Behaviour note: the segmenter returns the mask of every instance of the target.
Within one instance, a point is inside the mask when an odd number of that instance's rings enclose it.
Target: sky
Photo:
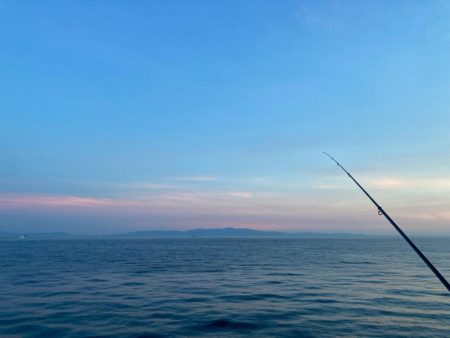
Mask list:
[[[0,1],[0,232],[38,232],[55,231],[94,234],[147,230],[234,227],[287,231],[348,232],[387,234],[395,232],[345,175],[321,151],[330,152],[364,185],[409,234],[450,234],[450,3],[446,1],[168,1],[132,1]]]

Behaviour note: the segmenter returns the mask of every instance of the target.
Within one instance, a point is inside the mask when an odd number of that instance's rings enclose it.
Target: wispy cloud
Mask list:
[[[87,208],[108,206],[113,204],[111,200],[88,197],[66,196],[44,195],[40,194],[4,194],[0,196],[0,208],[4,209],[44,207],[78,207]]]
[[[217,181],[218,179],[218,177],[211,175],[201,175],[199,176],[182,176],[174,177],[170,178],[171,180],[183,182],[210,182]]]
[[[367,180],[367,184],[376,188],[385,189],[450,189],[450,178],[426,178],[420,177],[416,178],[412,177],[411,178],[397,177],[382,177],[380,178],[372,178]]]
[[[238,191],[234,192],[227,193],[232,197],[243,198],[247,199],[252,198],[253,194],[251,192],[243,191]]]
[[[439,178],[411,177],[383,177],[361,176],[356,178],[360,183],[369,188],[377,189],[394,190],[414,189],[418,190],[441,189],[450,189],[450,178],[443,177]],[[322,181],[317,181],[313,186],[319,189],[340,189],[351,184],[346,177],[340,177],[332,180],[329,178]]]
[[[166,221],[168,227],[217,226],[250,226],[255,228],[300,230],[373,231],[380,229],[388,231],[389,227],[379,226],[384,224],[371,204],[357,192],[357,188],[345,177],[332,177],[323,182],[310,183],[305,189],[279,189],[281,183],[277,181],[275,189],[265,185],[256,189],[229,189],[193,187],[183,184],[177,185],[142,182],[123,183],[116,193],[101,198],[86,194],[70,195],[19,193],[0,193],[0,213],[4,215],[28,215],[32,221],[34,215],[65,215],[69,217],[93,216],[97,219],[106,217],[127,220],[130,228],[139,221],[140,226]],[[450,199],[448,192],[450,188],[450,179],[442,178],[379,177],[357,177],[361,182],[400,223],[410,225],[409,229],[439,229],[450,232],[448,225],[450,221]]]
[[[110,186],[115,187],[113,186],[129,190],[166,190],[177,189],[180,187],[174,184],[160,183],[156,183],[141,181],[134,181],[132,182],[118,183],[110,185]]]

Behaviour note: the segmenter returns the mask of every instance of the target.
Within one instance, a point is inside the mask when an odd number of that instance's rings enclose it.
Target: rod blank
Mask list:
[[[325,152],[323,153],[338,165],[349,177],[363,192],[371,201],[377,208],[379,215],[383,215],[389,222],[398,232],[403,238],[411,247],[422,260],[435,275],[447,290],[450,292],[450,285],[445,278],[420,250],[409,238],[401,229],[395,222],[384,210],[372,197],[359,183],[339,162],[330,155]]]

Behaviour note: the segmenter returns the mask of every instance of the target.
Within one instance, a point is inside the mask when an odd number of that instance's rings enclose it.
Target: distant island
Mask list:
[[[258,230],[247,228],[238,228],[228,227],[226,228],[192,229],[183,231],[178,231],[174,230],[170,231],[143,231],[131,232],[124,234],[120,234],[114,235],[120,237],[143,238],[179,237],[177,238],[198,237],[272,237],[285,238],[289,237],[302,238],[335,238],[339,237],[343,238],[354,237],[364,237],[369,236],[362,234],[340,233],[298,232],[288,233],[290,232],[268,231]]]
[[[157,238],[362,238],[369,237],[372,235],[355,233],[333,233],[311,232],[292,232],[266,231],[247,228],[239,228],[227,227],[225,228],[219,228],[179,230],[161,230],[139,231],[122,233],[99,235],[82,235],[59,232],[51,232],[27,233],[27,239],[90,239],[94,238],[115,239],[134,239]],[[24,234],[20,233],[12,233],[0,232],[0,238],[7,239],[11,239],[18,238]]]

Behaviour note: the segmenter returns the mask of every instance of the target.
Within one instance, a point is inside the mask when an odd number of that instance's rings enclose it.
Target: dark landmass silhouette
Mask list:
[[[118,234],[119,237],[123,236],[137,238],[171,237],[184,237],[182,238],[190,237],[275,237],[284,238],[288,237],[305,238],[320,238],[355,237],[368,236],[363,234],[335,233],[297,232],[293,233],[274,231],[267,231],[244,228],[230,228],[191,229],[184,231],[146,231],[130,232],[126,234]]]
[[[336,238],[361,238],[370,237],[374,235],[355,233],[348,233],[304,232],[292,232],[270,231],[257,230],[248,228],[239,228],[228,227],[224,228],[201,228],[185,230],[161,230],[139,231],[123,233],[96,235],[81,235],[62,232],[49,232],[27,233],[27,239],[92,239],[96,238],[101,239],[123,239],[168,238],[225,238],[233,237],[237,238],[241,237],[248,238]],[[0,232],[0,238],[17,238],[24,233],[18,233]]]

